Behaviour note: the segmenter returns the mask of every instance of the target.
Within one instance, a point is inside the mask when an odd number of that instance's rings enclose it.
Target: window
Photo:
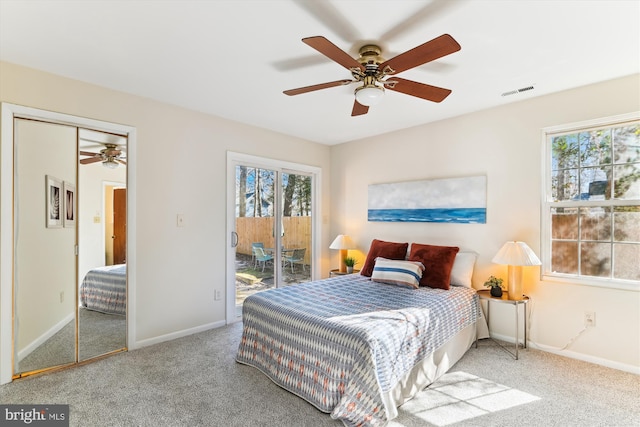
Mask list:
[[[640,121],[638,113],[599,121],[568,126],[545,129],[544,134],[545,143],[544,180],[545,184],[542,207],[542,239],[543,277],[575,280],[584,284],[640,285]]]

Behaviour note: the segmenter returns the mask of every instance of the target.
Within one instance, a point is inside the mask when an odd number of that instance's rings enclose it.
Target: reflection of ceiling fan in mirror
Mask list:
[[[126,159],[123,150],[116,144],[104,143],[105,147],[98,152],[79,151],[80,156],[89,156],[88,158],[80,159],[80,163],[85,165],[100,162],[102,162],[102,165],[108,168],[117,168],[121,164],[126,165]]]

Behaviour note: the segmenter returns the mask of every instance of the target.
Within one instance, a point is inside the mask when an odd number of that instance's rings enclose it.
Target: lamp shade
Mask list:
[[[541,265],[541,262],[534,252],[526,243],[517,241],[511,241],[505,243],[492,260],[492,262],[499,264],[519,266],[528,266]]]
[[[355,247],[355,246],[351,238],[347,235],[338,235],[330,245],[330,249],[345,250],[351,249]]]
[[[344,260],[347,256],[348,252],[348,249],[351,249],[355,247],[354,243],[348,235],[338,235],[330,245],[330,249],[335,249],[340,250],[340,267],[339,271],[342,273],[346,272],[346,265]]]

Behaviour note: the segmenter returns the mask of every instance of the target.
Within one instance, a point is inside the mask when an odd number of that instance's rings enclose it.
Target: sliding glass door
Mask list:
[[[240,319],[243,301],[250,295],[265,290],[310,281],[313,275],[313,248],[314,174],[304,171],[292,170],[278,163],[253,159],[239,158],[229,160],[229,176],[233,183],[229,209],[233,211],[233,222],[228,224],[230,231],[229,259],[234,263],[227,262],[229,270],[227,292],[233,294],[233,298],[227,298],[227,321]]]

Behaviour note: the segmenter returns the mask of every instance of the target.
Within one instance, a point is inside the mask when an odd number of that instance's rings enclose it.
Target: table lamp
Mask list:
[[[356,246],[348,235],[338,235],[330,245],[330,249],[335,249],[340,250],[340,272],[346,273],[346,265],[344,260],[347,257],[348,249],[352,249]]]
[[[508,265],[508,295],[510,300],[523,300],[523,273],[522,266],[528,266],[541,265],[540,261],[536,255],[526,243],[517,241],[511,241],[504,244],[491,261],[498,264]]]

